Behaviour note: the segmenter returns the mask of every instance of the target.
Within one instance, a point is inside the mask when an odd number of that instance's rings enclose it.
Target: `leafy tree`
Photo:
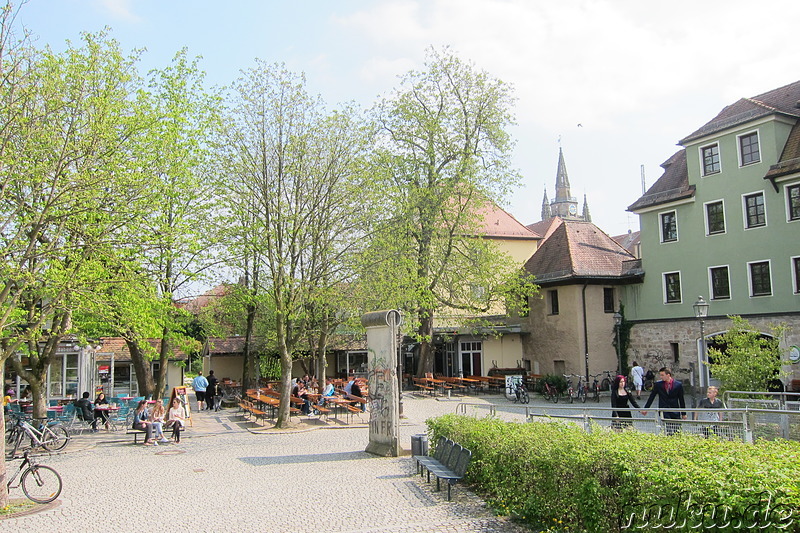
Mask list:
[[[309,95],[305,89],[305,79],[278,65],[271,66],[259,61],[236,82],[229,133],[230,211],[246,210],[246,215],[233,219],[250,225],[239,232],[249,250],[259,250],[252,257],[262,261],[260,283],[269,299],[275,322],[276,347],[281,359],[282,390],[276,425],[281,428],[288,422],[292,359],[310,328],[309,306],[316,306],[328,289],[349,280],[348,258],[355,254],[362,241],[363,225],[370,211],[370,180],[361,163],[366,143],[356,110],[347,107],[335,112],[327,112],[320,98]]]
[[[723,350],[713,347],[708,348],[709,363],[706,363],[712,375],[720,380],[724,389],[743,391],[766,391],[770,381],[786,377],[781,367],[788,363],[785,350],[781,349],[780,344],[786,331],[786,326],[782,324],[770,327],[773,337],[766,337],[753,328],[747,320],[739,316],[730,316],[732,323],[727,332],[714,338],[716,342],[725,345]]]
[[[376,168],[384,183],[390,217],[381,222],[382,233],[374,241],[368,261],[377,262],[383,255],[385,270],[373,270],[370,281],[375,300],[394,303],[411,312],[410,322],[420,343],[419,374],[432,371],[433,363],[432,341],[435,317],[450,314],[452,323],[498,308],[511,293],[527,292],[533,289],[515,264],[490,241],[481,237],[482,212],[488,203],[499,200],[517,179],[508,166],[512,142],[506,130],[513,123],[511,90],[507,85],[461,60],[448,50],[440,51],[429,48],[425,71],[411,71],[401,80],[401,86],[376,107],[379,129]]]

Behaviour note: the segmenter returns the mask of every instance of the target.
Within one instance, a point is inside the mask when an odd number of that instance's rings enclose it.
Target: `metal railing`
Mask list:
[[[760,409],[747,406],[742,408],[704,409],[685,408],[680,411],[687,414],[687,420],[665,418],[664,413],[674,413],[676,409],[647,409],[654,412],[655,416],[636,416],[642,409],[613,409],[609,406],[603,407],[571,406],[502,405],[462,402],[456,406],[456,414],[475,416],[489,416],[516,422],[537,422],[555,420],[576,424],[589,433],[596,427],[615,428],[631,428],[642,432],[669,434],[679,432],[707,437],[714,436],[728,440],[738,440],[751,443],[758,439],[771,440],[781,438],[800,441],[800,412],[797,408],[779,409]],[[634,415],[630,418],[619,418],[611,415],[613,411],[627,411]],[[694,420],[695,412],[700,419],[704,415],[720,415],[718,420]]]

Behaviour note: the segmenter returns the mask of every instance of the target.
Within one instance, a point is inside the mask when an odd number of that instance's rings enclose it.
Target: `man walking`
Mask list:
[[[207,385],[206,390],[206,403],[209,410],[214,410],[214,398],[217,393],[217,388],[218,380],[214,374],[214,370],[209,370],[209,374],[206,378]]]
[[[640,399],[643,386],[645,370],[639,365],[637,361],[633,361],[633,366],[631,369],[631,375],[633,383],[635,388],[637,400]]]
[[[655,383],[652,391],[644,407],[643,415],[647,416],[647,410],[651,405],[657,395],[659,399],[659,409],[667,409],[676,408],[685,409],[684,391],[680,381],[673,379],[672,373],[670,369],[666,367],[662,367],[659,371],[660,380]],[[686,419],[686,412],[676,412],[662,411],[664,419]],[[678,429],[678,424],[667,422],[665,425],[667,435],[673,435]]]
[[[208,382],[206,378],[201,374],[194,378],[192,385],[195,392],[198,405],[198,410],[203,410],[205,402],[205,394],[208,386]]]

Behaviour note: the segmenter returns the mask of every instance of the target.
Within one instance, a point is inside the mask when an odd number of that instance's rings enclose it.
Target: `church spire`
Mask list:
[[[584,194],[583,207],[583,213],[582,211],[583,220],[587,222],[591,222],[591,216],[589,210],[586,194]]]
[[[545,186],[543,197],[542,207],[541,214],[541,220],[547,220],[552,217],[551,213],[550,204],[547,195],[546,188]]]
[[[559,146],[559,155],[556,182],[556,192],[555,201],[559,202],[570,201],[570,186],[566,167],[562,149]]]

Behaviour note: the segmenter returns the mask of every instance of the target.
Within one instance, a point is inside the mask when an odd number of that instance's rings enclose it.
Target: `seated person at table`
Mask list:
[[[166,426],[174,428],[173,429],[172,437],[175,439],[175,443],[180,443],[180,434],[185,425],[184,418],[184,408],[179,398],[173,398],[171,406],[167,414],[167,419]]]
[[[353,381],[350,394],[354,396],[361,397],[363,398],[363,396],[360,385],[357,381]],[[367,403],[363,402],[361,404],[362,412],[366,412],[366,404]]]
[[[348,379],[348,383],[344,386],[343,391],[344,389],[345,394],[352,394],[352,388],[355,381],[355,377],[351,375]]]
[[[137,406],[134,415],[133,429],[146,431],[144,445],[148,446],[152,445],[153,429],[152,425],[149,419],[149,413],[147,409],[147,404],[146,400],[140,400]]]
[[[94,411],[91,400],[89,398],[89,392],[84,392],[81,398],[73,402],[76,409],[76,413],[79,419],[87,422],[91,422],[91,427],[93,431],[97,431],[96,426],[96,421],[94,415]]]
[[[160,442],[164,443],[168,442],[163,433],[163,427],[165,415],[165,409],[162,402],[158,401],[154,406],[149,418],[150,421],[153,427],[153,435],[156,439],[160,439]],[[157,440],[154,444],[159,444]]]
[[[97,420],[102,420],[107,430],[110,430],[108,410],[104,409],[97,409],[102,406],[107,408],[109,407],[109,403],[105,396],[104,392],[100,392],[96,398],[94,402],[95,407],[94,414],[95,425]]]
[[[296,397],[303,400],[304,404],[301,409],[301,413],[307,415],[311,414],[311,402],[308,400],[307,393],[304,382],[302,380],[298,380],[297,384],[295,386],[292,390],[292,396]]]
[[[324,403],[326,398],[334,397],[335,389],[332,378],[326,378],[326,385],[322,393],[319,403],[321,405]]]
[[[4,395],[3,400],[4,411],[4,415],[8,415],[10,412],[10,403],[17,403],[19,399],[13,398],[16,392],[12,389],[8,389],[6,395]]]

